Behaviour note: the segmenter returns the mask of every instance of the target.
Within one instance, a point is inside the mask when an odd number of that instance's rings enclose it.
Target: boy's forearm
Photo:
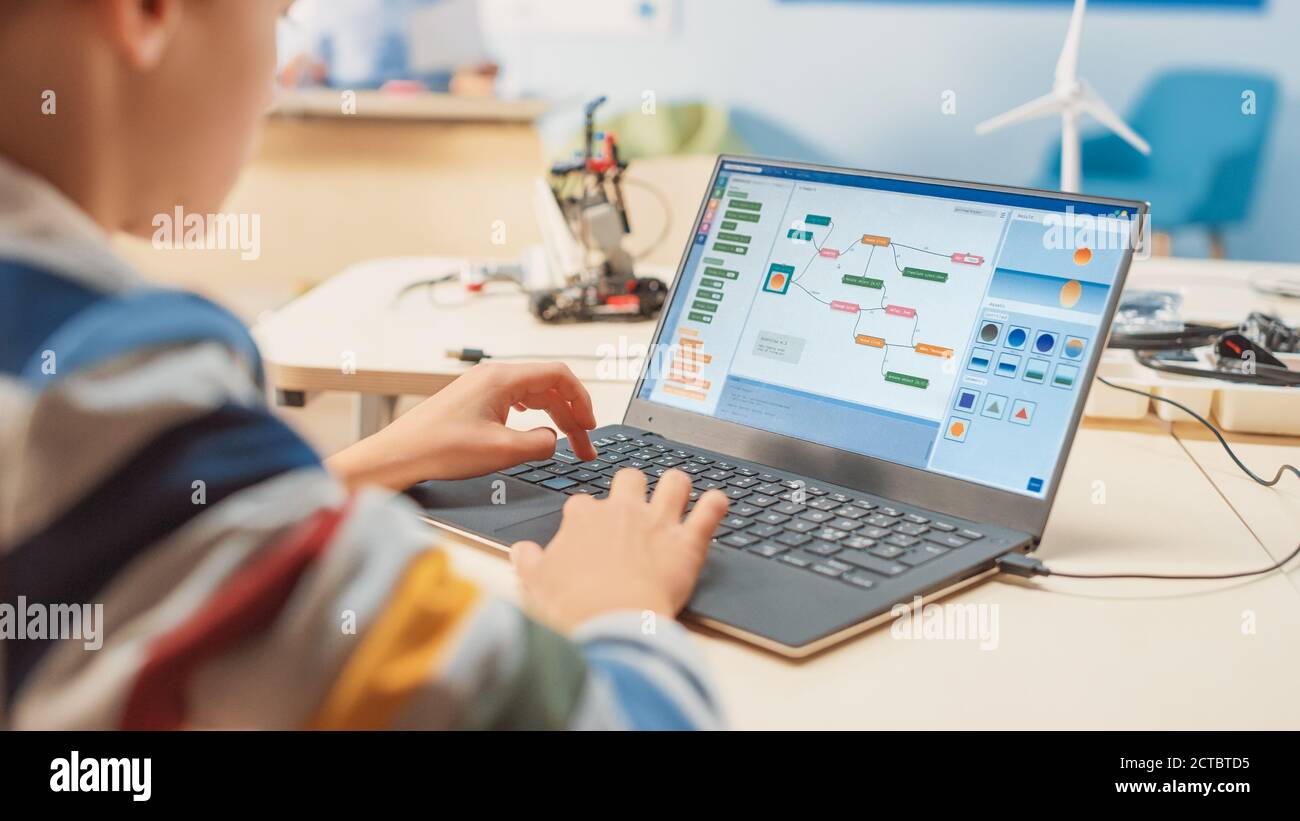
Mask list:
[[[396,491],[402,491],[421,480],[413,465],[399,454],[389,450],[374,435],[343,449],[324,461],[325,466],[349,489],[355,490],[368,486],[377,486]]]

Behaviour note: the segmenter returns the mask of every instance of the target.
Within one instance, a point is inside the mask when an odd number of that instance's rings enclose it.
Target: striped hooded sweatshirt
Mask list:
[[[350,494],[322,466],[319,456],[266,408],[259,355],[246,329],[231,314],[194,294],[148,287],[116,256],[97,226],[53,187],[0,158],[0,728],[704,728],[721,722],[716,703],[683,628],[664,623],[647,636],[639,613],[612,613],[592,619],[566,637],[551,631],[457,573],[410,501],[375,489]]]

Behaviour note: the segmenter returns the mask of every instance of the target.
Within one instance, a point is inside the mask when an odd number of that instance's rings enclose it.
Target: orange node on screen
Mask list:
[[[1073,259],[1075,264],[1078,266],[1083,266],[1088,264],[1092,258],[1092,252],[1090,248],[1084,247],[1077,249],[1074,253]]]

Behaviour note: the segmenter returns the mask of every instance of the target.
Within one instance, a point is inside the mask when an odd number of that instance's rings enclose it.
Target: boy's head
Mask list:
[[[249,152],[261,116],[270,100],[275,66],[275,24],[293,0],[0,0],[0,110],[0,154],[53,182],[107,229],[149,235],[154,214],[172,212],[178,205],[191,212],[208,213],[220,207]]]

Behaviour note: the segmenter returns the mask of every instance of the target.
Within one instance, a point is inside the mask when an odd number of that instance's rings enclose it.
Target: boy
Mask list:
[[[286,0],[0,0],[0,309],[0,607],[0,619],[23,620],[25,638],[9,631],[0,647],[0,727],[183,727],[686,728],[717,726],[719,711],[681,628],[670,620],[689,596],[726,498],[713,490],[682,518],[691,483],[683,473],[665,474],[647,503],[645,480],[637,470],[618,473],[608,500],[575,497],[566,505],[563,526],[544,553],[536,543],[515,544],[513,558],[535,621],[455,575],[408,503],[391,492],[423,479],[468,477],[552,454],[557,435],[547,428],[518,432],[503,425],[511,409],[544,409],[583,458],[595,458],[586,431],[596,426],[586,391],[562,365],[480,365],[381,432],[324,463],[262,404],[258,355],[246,331],[228,313],[193,295],[146,288],[104,243],[111,231],[150,235],[154,213],[214,213],[238,172],[270,92],[276,23]],[[100,645],[59,639],[72,605],[102,605]],[[649,635],[642,631],[647,611],[663,615]]]

